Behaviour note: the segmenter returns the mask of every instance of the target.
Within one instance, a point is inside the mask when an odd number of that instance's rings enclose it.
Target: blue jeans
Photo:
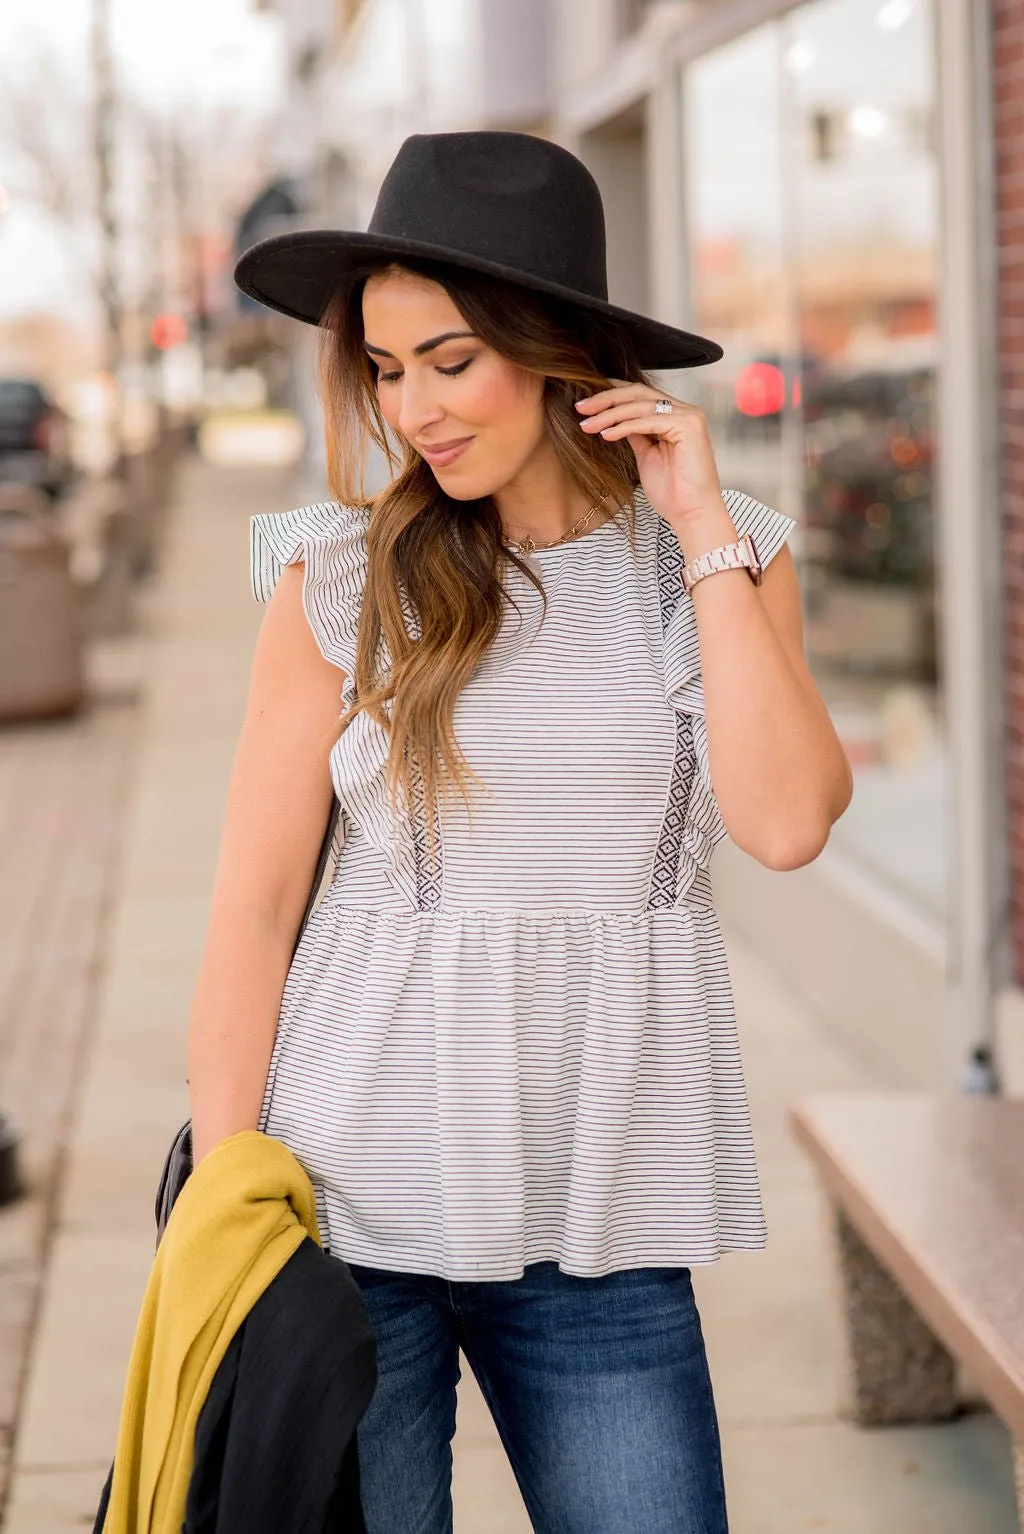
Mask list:
[[[654,1268],[620,1271],[598,1279],[562,1274],[555,1263],[537,1263],[516,1281],[458,1282],[352,1266],[378,1340],[379,1385],[357,1435],[366,1534],[452,1534],[451,1471],[460,1347],[482,1388],[537,1534],[727,1534],[727,1521],[718,1425],[701,1328],[688,1268]]]

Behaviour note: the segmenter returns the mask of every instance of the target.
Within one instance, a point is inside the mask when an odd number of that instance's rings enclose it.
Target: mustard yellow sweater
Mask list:
[[[233,1337],[252,1307],[308,1235],[319,1241],[312,1184],[295,1158],[281,1143],[257,1131],[244,1131],[219,1143],[197,1166],[177,1199],[159,1247],[142,1304],[128,1370],[104,1534],[181,1534],[192,1467],[196,1424],[210,1385]]]

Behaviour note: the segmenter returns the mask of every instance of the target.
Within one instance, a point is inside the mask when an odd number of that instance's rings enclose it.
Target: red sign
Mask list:
[[[183,343],[188,338],[188,326],[183,317],[172,312],[158,314],[151,323],[150,334],[153,345],[161,351],[169,350]]]
[[[737,410],[746,416],[759,417],[777,414],[784,408],[786,399],[785,379],[781,369],[770,363],[750,362],[741,369],[735,381],[735,402]]]

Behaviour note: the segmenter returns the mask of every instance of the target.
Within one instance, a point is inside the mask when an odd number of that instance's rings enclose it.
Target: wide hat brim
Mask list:
[[[382,258],[420,257],[488,274],[566,302],[581,312],[604,315],[618,321],[632,335],[641,367],[652,370],[683,369],[711,364],[722,359],[724,350],[712,340],[663,323],[556,282],[466,252],[415,239],[339,230],[308,230],[281,234],[259,241],[239,258],[233,276],[240,291],[272,310],[308,324],[319,325],[328,304],[344,276],[353,269]]]

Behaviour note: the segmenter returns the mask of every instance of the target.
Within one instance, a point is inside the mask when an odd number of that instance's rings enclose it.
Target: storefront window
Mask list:
[[[775,504],[798,518],[809,657],[857,774],[855,802],[835,832],[834,842],[936,918],[945,911],[945,772],[937,662],[933,428],[937,345],[935,306],[938,228],[932,131],[931,21],[926,0],[817,0],[691,66],[684,84],[694,325],[721,340],[728,355],[698,383],[699,402],[709,413],[724,481],[769,500],[772,474],[753,448],[775,455]]]
[[[686,84],[688,214],[694,326],[721,342],[727,354],[721,363],[686,376],[679,381],[707,414],[725,483],[780,508],[786,495],[783,454],[782,372],[790,345],[782,195],[782,123],[778,85],[776,28],[759,29],[693,67]]]

